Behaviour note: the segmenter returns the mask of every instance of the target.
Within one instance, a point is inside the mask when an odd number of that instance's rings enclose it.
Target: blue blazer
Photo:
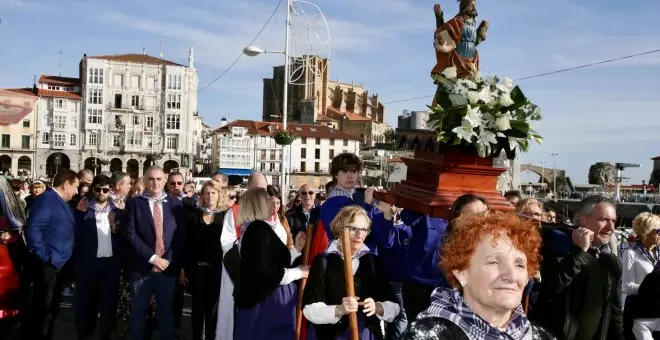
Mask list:
[[[153,265],[148,262],[155,253],[155,226],[148,199],[142,196],[138,196],[127,201],[126,206],[126,217],[125,232],[131,251],[133,259],[131,263],[133,276],[138,278],[147,275],[152,271]],[[183,251],[185,244],[185,220],[182,203],[178,199],[167,196],[163,202],[163,229],[164,253],[163,258],[169,260],[170,264],[164,274],[173,276],[178,275],[183,263]]]
[[[93,268],[96,264],[98,244],[98,239],[95,215],[95,211],[90,209],[86,212],[76,209],[74,215],[76,224],[74,229],[75,241],[73,257],[76,265],[86,268]],[[115,216],[115,220],[117,227],[115,232],[111,233],[112,251],[112,258],[119,266],[124,247],[122,245],[124,241],[120,235],[120,222],[122,219],[123,210],[112,207]]]
[[[28,220],[24,231],[27,247],[29,252],[39,257],[44,264],[51,264],[58,269],[61,269],[71,256],[74,242],[74,218],[72,210],[67,203],[53,189],[49,189],[35,199],[32,204]]]

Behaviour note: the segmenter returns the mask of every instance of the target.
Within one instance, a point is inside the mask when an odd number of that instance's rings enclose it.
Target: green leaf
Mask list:
[[[517,139],[517,141],[519,148],[523,151],[527,152],[529,148],[529,141],[526,139]]]
[[[523,93],[519,86],[515,86],[510,93],[511,99],[513,100],[514,104],[507,109],[513,110],[516,110],[524,105],[529,101]]]

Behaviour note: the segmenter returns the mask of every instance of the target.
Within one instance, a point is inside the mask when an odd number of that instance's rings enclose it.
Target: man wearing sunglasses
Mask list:
[[[74,255],[76,286],[76,297],[75,322],[78,338],[83,339],[92,338],[96,322],[97,309],[100,312],[100,325],[99,329],[100,339],[110,339],[116,321],[116,317],[120,271],[120,237],[117,231],[116,219],[114,215],[117,208],[110,198],[112,180],[104,175],[96,175],[91,184],[91,197],[84,207],[79,206],[74,212],[76,227],[74,231]]]
[[[291,230],[292,236],[295,238],[299,232],[306,232],[307,226],[309,222],[311,210],[315,207],[315,192],[310,184],[303,184],[298,191],[298,198],[302,204],[295,206],[286,213],[286,218]]]

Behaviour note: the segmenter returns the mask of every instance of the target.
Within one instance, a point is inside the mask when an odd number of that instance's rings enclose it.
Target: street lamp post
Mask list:
[[[556,179],[556,157],[559,155],[556,153],[551,153],[551,155],[553,158],[553,190],[555,198],[556,199],[558,195],[557,196]]]
[[[282,122],[283,130],[287,131],[288,99],[288,90],[290,73],[289,66],[289,41],[291,17],[291,0],[287,0],[286,9],[285,45],[284,47],[284,51],[267,51],[255,46],[248,46],[243,49],[244,54],[251,57],[264,53],[280,53],[284,54],[285,61],[284,68],[284,82],[282,108]],[[281,170],[280,183],[280,187],[282,191],[283,204],[287,203],[288,194],[286,194],[286,175],[287,171],[286,166],[287,149],[285,145],[282,145]]]

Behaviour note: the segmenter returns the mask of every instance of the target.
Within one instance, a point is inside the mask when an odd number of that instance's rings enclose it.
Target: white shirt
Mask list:
[[[654,270],[654,265],[650,260],[645,257],[640,249],[631,248],[624,251],[622,258],[623,271],[622,276],[622,290],[625,295],[636,295],[643,279]]]
[[[95,211],[95,216],[97,236],[98,243],[97,250],[97,258],[105,258],[113,256],[112,247],[112,241],[111,234],[110,225],[108,217],[110,212],[101,212]]]
[[[315,324],[335,324],[340,321],[341,317],[336,317],[336,311],[337,305],[328,305],[323,302],[317,302],[303,307],[303,314],[306,319]],[[387,322],[392,322],[400,312],[400,307],[397,303],[389,301],[376,301],[376,303],[381,303],[383,307],[383,316],[375,315],[381,320]],[[354,256],[352,259],[352,268],[353,276],[357,271],[360,264],[360,260],[361,256]],[[326,251],[328,253],[338,251],[338,240],[333,240]],[[368,248],[364,244],[360,253],[364,254],[368,254]],[[366,248],[367,252],[361,252]]]

